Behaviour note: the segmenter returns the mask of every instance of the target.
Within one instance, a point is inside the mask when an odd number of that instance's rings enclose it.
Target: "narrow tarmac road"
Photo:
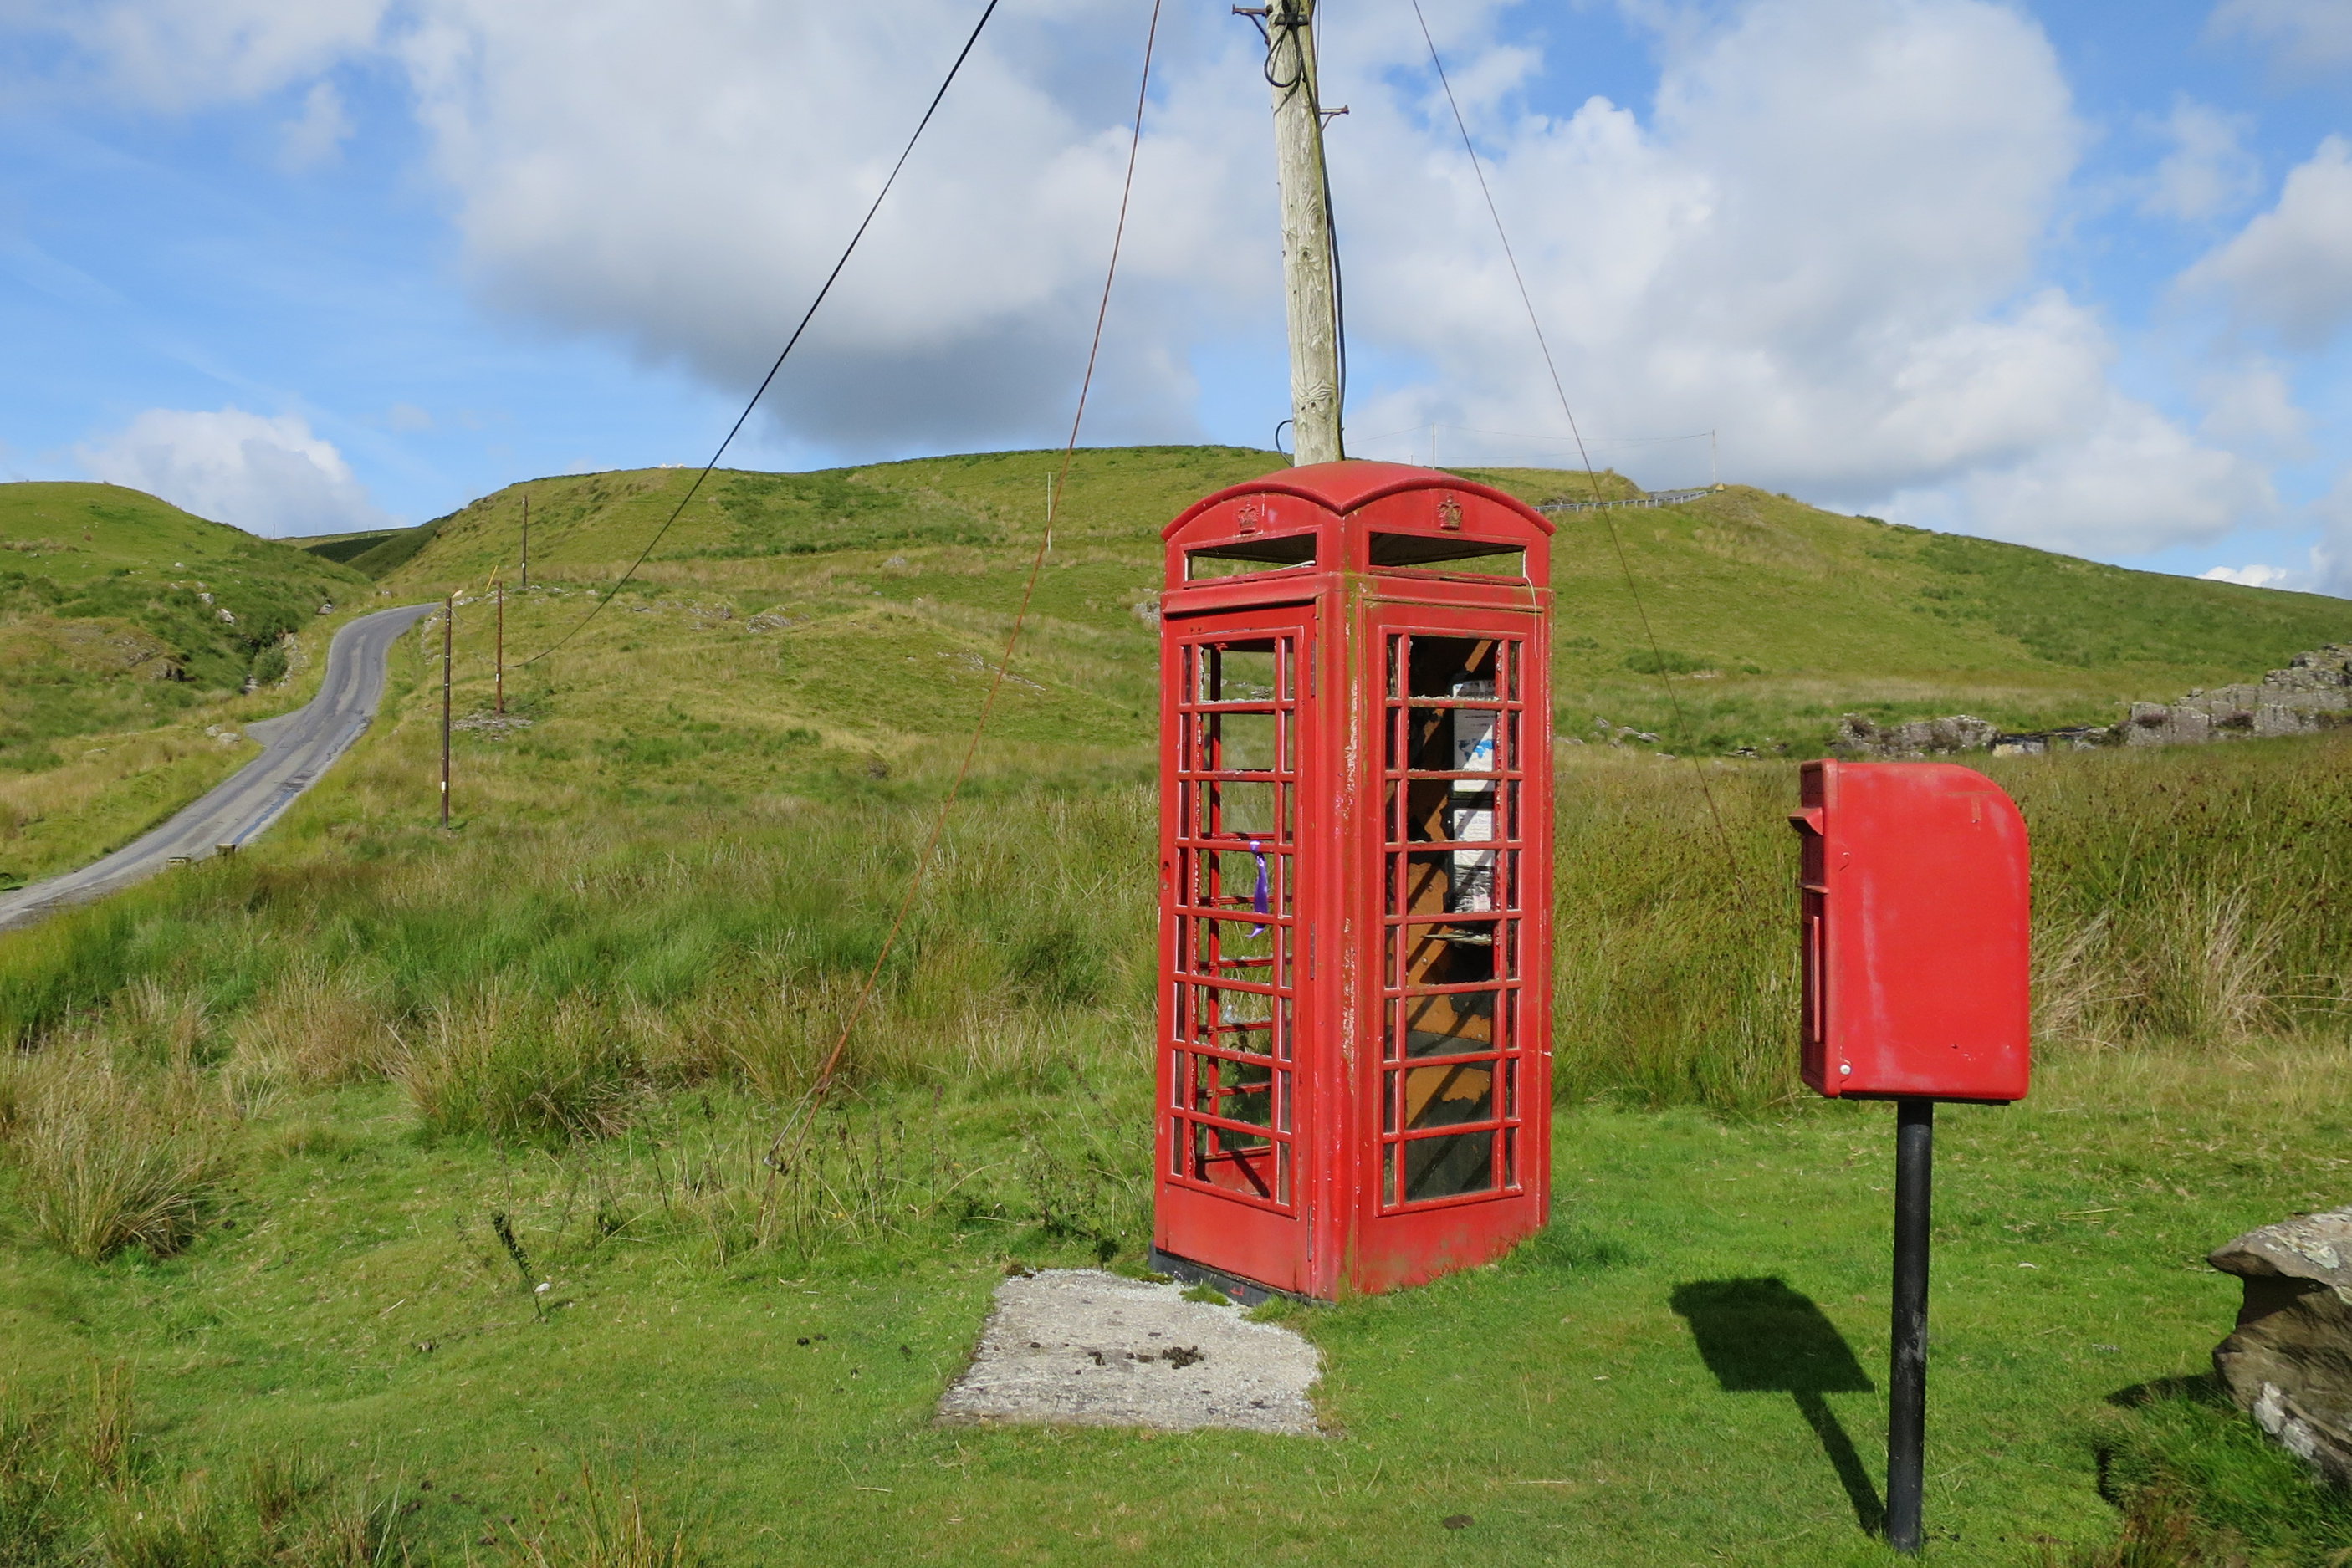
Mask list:
[[[366,729],[382,697],[390,647],[404,632],[438,606],[429,602],[382,611],[353,620],[337,632],[329,648],[327,670],[317,697],[299,711],[247,726],[247,733],[264,743],[264,753],[202,798],[129,845],[75,871],[0,895],[0,932],[33,924],[67,904],[89,901],[148,877],[180,860],[196,860],[244,843],[268,825]]]

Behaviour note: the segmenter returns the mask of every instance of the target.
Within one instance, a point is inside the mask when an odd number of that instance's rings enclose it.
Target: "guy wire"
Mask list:
[[[1424,42],[1490,215],[1550,380],[1579,452],[1595,503],[1604,499],[1551,351],[1477,153],[1418,0],[1410,0]],[[1611,508],[1595,507],[1609,531],[1621,572],[1653,656],[1654,668],[1679,729],[1686,723]],[[1745,886],[1726,826],[1699,758],[1692,754],[1690,760],[1730,873],[1745,895]]]
[[[949,89],[972,51],[1000,0],[989,1],[858,225],[788,340],[704,468],[696,476],[684,497],[625,572],[572,628],[549,647],[521,663],[527,667],[562,648],[606,606],[649,557],[651,552],[697,495],[745,423],[796,346],[866,232]]]
[[[1029,566],[1018,608],[961,763],[934,818],[888,931],[841,1029],[803,1102],[811,1109],[824,1096],[845,1054],[852,1034],[866,1011],[922,885],[950,813],[971,768],[1013,657],[1050,543],[1054,525],[1070,472],[1096,367],[1122,246],[1146,105],[1161,0],[1153,0],[1118,218],[1088,354],[1066,446],[1047,502],[1045,521]],[[804,1143],[814,1117],[800,1115],[791,1120],[772,1143],[766,1159],[773,1174],[787,1163],[782,1145],[796,1127],[801,1132],[794,1151]]]

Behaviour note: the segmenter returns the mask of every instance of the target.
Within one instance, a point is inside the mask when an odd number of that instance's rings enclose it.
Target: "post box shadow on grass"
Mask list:
[[[1793,1396],[1799,1411],[1817,1437],[1847,1494],[1862,1531],[1874,1535],[1884,1528],[1885,1511],[1880,1497],[1850,1437],[1823,1396],[1831,1393],[1868,1392],[1874,1388],[1843,1336],[1813,1301],[1775,1277],[1684,1282],[1669,1297],[1672,1309],[1689,1322],[1701,1358],[1725,1393],[1784,1392]]]

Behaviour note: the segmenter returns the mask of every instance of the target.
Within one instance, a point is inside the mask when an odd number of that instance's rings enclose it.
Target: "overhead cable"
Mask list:
[[[712,455],[689,486],[687,492],[627,570],[561,639],[523,663],[530,665],[560,649],[591,621],[633,577],[707,481],[792,353],[860,243],[954,80],[968,59],[1001,0],[989,0],[861,221],[778,355]]]
[[[808,1112],[824,1096],[844,1060],[852,1034],[869,1006],[881,976],[922,887],[948,820],[971,771],[1013,662],[1048,549],[1077,444],[1101,345],[1127,223],[1162,0],[1152,1],[1120,202],[1087,358],[1060,465],[1048,491],[1046,513],[1002,656],[997,662],[963,757],[934,818],[890,926],[855,1000],[803,1102]],[[767,1157],[772,1169],[781,1170],[788,1156],[786,1144],[796,1127],[789,1124],[772,1141]],[[793,1143],[793,1152],[804,1142],[812,1120],[805,1113],[795,1123],[801,1137]]]
[[[1605,500],[1531,295],[1518,264],[1479,157],[1418,0],[1411,0],[1424,42],[1492,221],[1558,400],[1575,443],[1596,504]],[[1651,653],[1654,668],[1673,713],[1676,728],[1690,734],[1654,628],[1637,586],[1621,535],[1608,507],[1595,506],[1608,528],[1625,585]],[[1740,881],[1727,831],[1698,758],[1691,757],[1694,770],[1734,880]]]

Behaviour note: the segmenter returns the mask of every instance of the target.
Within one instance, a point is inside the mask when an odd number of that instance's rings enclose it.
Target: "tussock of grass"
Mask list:
[[[94,1262],[132,1247],[163,1257],[181,1250],[200,1232],[220,1197],[227,1162],[212,1117],[192,1092],[143,1085],[89,1056],[62,1052],[46,1061],[14,1065],[6,1151],[18,1169],[19,1191],[36,1232],[70,1256]]]
[[[335,974],[316,962],[296,962],[281,973],[238,1014],[229,1030],[229,1071],[257,1083],[310,1089],[331,1087],[382,1076],[394,1066],[401,1043],[389,1029],[380,999],[349,970]]]
[[[840,1034],[932,814],[935,775],[913,770],[885,781],[853,773],[789,808],[655,810],[621,830],[551,831],[525,820],[456,841],[394,834],[372,858],[336,870],[244,860],[63,917],[0,948],[0,1026],[35,1044],[100,1008],[119,1052],[171,1072],[225,1056],[230,1102],[249,1111],[272,1093],[396,1076],[434,1130],[539,1143],[609,1134],[650,1094],[719,1082],[782,1104],[806,1090]],[[2173,1040],[2228,1051],[2271,1035],[2337,1039],[2352,982],[2352,929],[2325,913],[2352,904],[2352,851],[2320,825],[2352,818],[2352,747],[2325,739],[2210,753],[2091,754],[1989,764],[2023,805],[2036,844],[2038,1029],[2046,1047],[2126,1051]],[[1555,1068],[1559,1094],[1752,1110],[1792,1092],[1794,968],[1787,767],[1709,765],[1706,773],[1646,758],[1579,753],[1561,770],[1559,798]],[[1077,794],[983,777],[960,811],[841,1068],[846,1083],[1038,1084],[1068,1071],[1146,1073],[1152,935],[1150,793],[1113,781]],[[528,768],[479,784],[523,792]],[[2117,790],[2145,804],[2119,815]]]
[[[419,1040],[402,1054],[393,1071],[406,1089],[425,1127],[438,1133],[482,1133],[504,1142],[556,1142],[606,1135],[625,1125],[646,1075],[646,1065],[622,1036],[592,1009],[575,1001],[516,1003],[494,992],[461,1008],[436,1012]]]
[[[64,1400],[40,1404],[0,1385],[0,1564],[18,1568],[367,1568],[409,1562],[399,1489],[375,1477],[340,1477],[316,1458],[268,1448],[248,1453],[224,1472],[168,1468],[139,1440],[130,1379],[123,1366],[99,1367]]]
[[[636,1485],[608,1469],[586,1464],[559,1504],[536,1511],[528,1527],[511,1527],[502,1544],[502,1558],[515,1568],[693,1568],[707,1558],[682,1526],[654,1522]]]

